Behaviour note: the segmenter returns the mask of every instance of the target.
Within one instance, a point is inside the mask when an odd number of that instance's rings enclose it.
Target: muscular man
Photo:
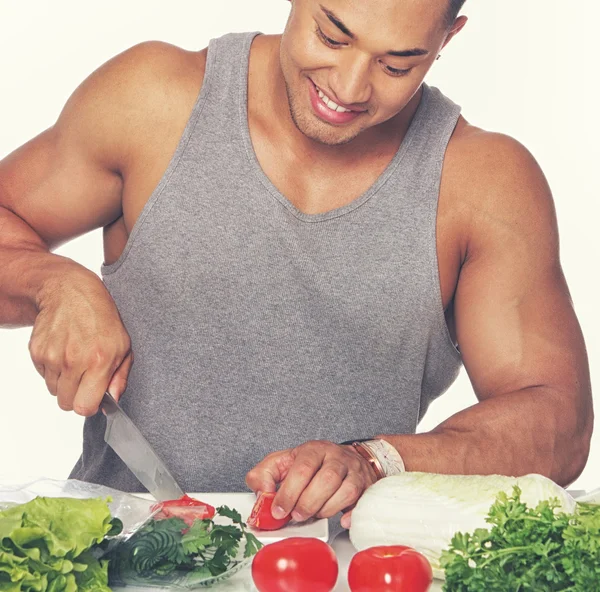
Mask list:
[[[156,41],[135,46],[98,69],[74,93],[55,124],[0,162],[0,322],[5,326],[34,325],[30,345],[32,360],[61,407],[86,416],[83,453],[71,476],[132,491],[141,486],[103,441],[104,418],[97,408],[106,388],[115,394],[187,491],[276,490],[275,514],[330,517],[352,506],[377,476],[370,462],[344,441],[371,438],[392,444],[409,470],[449,473],[543,473],[563,485],[574,481],[586,463],[593,423],[589,373],[583,340],[559,263],[557,228],[550,189],[533,157],[513,139],[471,126],[452,101],[423,81],[444,46],[465,26],[460,0],[293,0],[283,36],[236,34],[218,38],[204,51],[190,52]],[[463,362],[479,401],[426,434],[413,433],[428,404],[450,386]],[[78,264],[51,252],[63,242],[101,226],[104,230],[103,281]]]

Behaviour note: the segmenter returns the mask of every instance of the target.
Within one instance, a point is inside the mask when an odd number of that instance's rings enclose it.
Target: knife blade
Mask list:
[[[103,397],[100,407],[105,412],[107,423],[104,440],[109,445],[156,500],[161,501],[181,498],[184,493],[166,466],[146,439],[110,393],[106,392]]]

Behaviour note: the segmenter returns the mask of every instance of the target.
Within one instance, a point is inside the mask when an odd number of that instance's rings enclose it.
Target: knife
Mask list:
[[[172,475],[146,439],[110,393],[106,392],[103,397],[100,407],[106,416],[107,423],[104,440],[109,445],[156,500],[162,501],[182,498],[184,494]]]

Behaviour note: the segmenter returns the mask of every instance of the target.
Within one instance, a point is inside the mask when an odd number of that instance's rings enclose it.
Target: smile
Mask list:
[[[327,107],[333,111],[342,112],[342,113],[347,112],[352,112],[352,110],[343,107],[337,104],[324,93],[320,88],[315,85],[316,90],[318,95],[321,100]]]
[[[361,115],[364,111],[351,110],[336,103],[309,79],[309,92],[311,104],[315,115],[320,119],[331,125],[344,125],[351,122]]]

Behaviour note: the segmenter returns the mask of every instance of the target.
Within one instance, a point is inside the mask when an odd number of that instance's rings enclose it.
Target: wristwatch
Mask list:
[[[342,442],[341,445],[351,445],[357,453],[367,460],[373,469],[378,479],[399,474],[406,471],[405,465],[401,455],[390,443],[382,439],[361,439]]]

